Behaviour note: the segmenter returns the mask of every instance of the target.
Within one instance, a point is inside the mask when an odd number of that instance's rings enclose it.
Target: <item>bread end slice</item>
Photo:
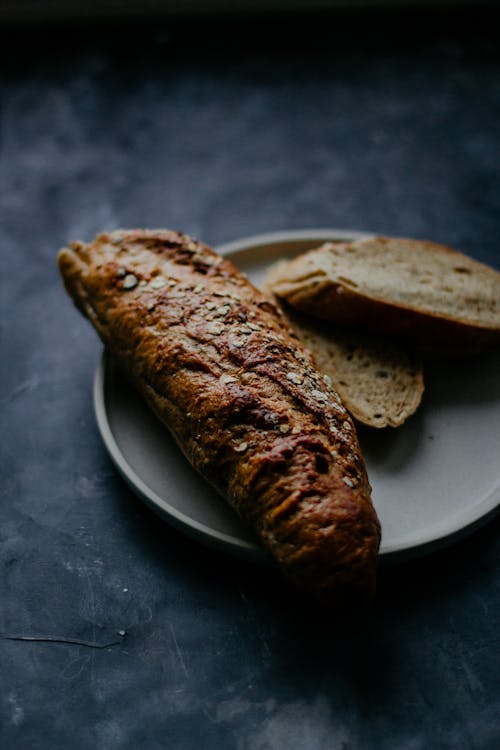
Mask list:
[[[376,237],[348,243],[328,243],[283,265],[267,284],[274,294],[298,310],[338,324],[358,327],[410,339],[425,351],[459,354],[474,352],[500,344],[500,273],[487,265],[478,262],[453,249],[435,243],[401,238]]]

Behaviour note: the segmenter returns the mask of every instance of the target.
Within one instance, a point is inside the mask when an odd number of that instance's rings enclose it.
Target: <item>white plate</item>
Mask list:
[[[387,561],[415,555],[445,544],[471,531],[497,511],[500,503],[500,357],[497,353],[463,362],[440,363],[426,371],[426,391],[423,402],[416,415],[400,428],[380,431],[360,427],[359,436],[373,490],[373,498],[383,529],[381,556]],[[99,429],[115,465],[136,493],[173,525],[204,543],[256,562],[265,561],[266,557],[251,535],[225,503],[190,466],[168,433],[123,378],[109,357],[104,353],[94,382],[94,403]],[[267,234],[241,240],[217,248],[258,284],[270,263],[280,258],[293,256],[324,241],[365,236],[360,233],[331,230],[305,230]]]

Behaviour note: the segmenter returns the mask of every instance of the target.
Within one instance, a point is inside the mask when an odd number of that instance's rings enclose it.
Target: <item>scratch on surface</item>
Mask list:
[[[14,400],[25,392],[29,392],[35,390],[39,386],[42,381],[38,374],[35,374],[29,378],[21,383],[3,398],[1,399],[0,403],[7,404]]]
[[[86,667],[90,662],[90,656],[86,655],[83,659],[79,656],[73,659],[68,663],[64,667],[60,674],[64,680],[75,680],[82,674]]]
[[[94,591],[91,579],[87,567],[83,563],[82,568],[87,582],[89,594],[89,602],[90,616],[92,631],[92,642],[95,642],[96,636],[95,620],[96,612]],[[91,652],[90,663],[90,681],[93,682],[94,664],[94,654]]]
[[[180,664],[187,679],[189,678],[189,674],[186,665],[180,648],[176,637],[174,628],[171,622],[170,624],[170,628],[176,652],[178,656]]]
[[[0,638],[4,640],[33,642],[40,643],[50,643],[76,645],[96,649],[104,649],[121,643],[121,641],[114,641],[101,644],[94,641],[90,641],[68,638],[61,636],[46,636],[24,635],[10,635],[0,634]]]

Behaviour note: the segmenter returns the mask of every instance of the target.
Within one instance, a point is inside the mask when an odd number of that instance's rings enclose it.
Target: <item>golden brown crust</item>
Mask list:
[[[338,396],[312,366],[310,354],[298,341],[276,308],[231,264],[200,243],[176,232],[134,230],[100,235],[89,245],[76,244],[60,252],[58,262],[67,290],[175,438],[191,463],[224,495],[295,584],[328,604],[365,601],[373,595],[380,528],[370,497],[370,488],[353,424]]]

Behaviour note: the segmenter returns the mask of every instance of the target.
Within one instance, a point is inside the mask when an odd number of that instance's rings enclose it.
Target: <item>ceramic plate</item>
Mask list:
[[[401,428],[378,431],[360,427],[359,436],[373,490],[373,498],[383,529],[381,555],[386,561],[416,555],[446,544],[471,531],[497,511],[500,503],[500,355],[494,355],[434,365],[426,370],[426,390],[422,405],[414,416]],[[94,403],[99,429],[115,465],[136,493],[171,524],[206,544],[256,562],[266,561],[265,555],[225,502],[190,466],[166,430],[122,377],[105,351],[96,374],[94,388]],[[256,236],[218,247],[217,251],[229,257],[257,286],[272,261],[293,256],[325,241],[367,236],[359,233],[330,230],[303,230]]]

